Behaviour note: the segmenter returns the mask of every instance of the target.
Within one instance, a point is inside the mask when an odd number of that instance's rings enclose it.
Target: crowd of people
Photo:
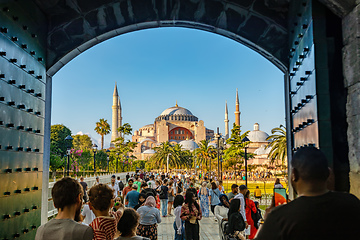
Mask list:
[[[81,177],[79,181],[66,177],[55,183],[52,192],[53,201],[59,215],[37,229],[36,240],[51,239],[63,239],[70,240],[75,239],[140,240],[157,239],[157,227],[164,217],[175,216],[173,225],[175,240],[200,240],[200,222],[203,217],[210,217],[210,210],[213,214],[215,222],[219,225],[220,239],[340,239],[343,235],[336,231],[336,226],[342,229],[341,233],[348,237],[349,233],[360,235],[359,229],[348,227],[352,224],[360,223],[358,217],[360,213],[360,201],[352,195],[347,193],[336,193],[328,190],[326,184],[329,174],[326,158],[320,151],[314,148],[307,148],[298,151],[293,158],[291,181],[293,186],[299,197],[288,204],[277,207],[272,206],[267,212],[263,222],[258,202],[250,199],[250,193],[246,186],[233,184],[229,193],[225,194],[221,180],[209,179],[205,176],[197,181],[185,172],[173,174],[146,172],[141,171],[134,175],[127,174],[125,183],[113,176],[109,185],[100,183],[98,179],[90,189]],[[261,198],[258,187],[253,194],[257,198]],[[277,181],[273,188],[282,188],[281,182]],[[314,226],[314,219],[321,230]]]

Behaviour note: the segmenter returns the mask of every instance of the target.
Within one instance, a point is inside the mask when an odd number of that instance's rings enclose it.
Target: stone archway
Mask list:
[[[359,172],[360,146],[357,135],[360,128],[359,114],[359,75],[360,69],[359,44],[359,19],[360,5],[354,0],[320,0],[327,8],[315,0],[248,0],[244,1],[226,0],[154,0],[150,1],[136,0],[21,0],[15,1],[5,0],[0,2],[0,116],[0,151],[1,171],[0,176],[3,183],[0,205],[10,207],[1,210],[5,218],[0,227],[0,238],[22,237],[33,239],[36,227],[47,220],[46,208],[48,196],[47,188],[50,148],[51,98],[52,76],[69,61],[87,49],[109,38],[140,29],[160,27],[185,27],[199,29],[223,35],[249,47],[262,55],[285,73],[286,111],[289,147],[289,153],[304,145],[315,144],[326,152],[335,171],[335,189],[349,190],[349,173],[352,191],[360,196],[360,176]],[[333,24],[337,31],[322,31],[328,26]],[[343,38],[339,40],[334,34],[339,32],[343,34]],[[344,77],[340,70],[344,61]],[[309,83],[313,83],[314,88],[308,90]],[[311,117],[306,110],[313,109]],[[335,52],[329,51],[333,45]],[[28,181],[17,181],[22,178]]]

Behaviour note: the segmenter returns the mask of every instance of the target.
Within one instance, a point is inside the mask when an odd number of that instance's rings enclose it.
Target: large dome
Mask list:
[[[188,109],[181,107],[179,107],[176,103],[176,106],[165,109],[160,115],[160,116],[155,119],[157,121],[165,120],[174,121],[198,121],[198,118],[191,113]]]
[[[248,136],[247,136],[251,142],[269,142],[269,140],[266,140],[269,136],[266,132],[259,130],[259,125],[260,124],[256,123],[254,125],[254,130],[249,132]]]
[[[165,115],[188,115],[193,116],[193,114],[187,109],[180,107],[178,107],[174,106],[176,107],[171,107],[167,109],[164,110],[160,115],[160,116]]]

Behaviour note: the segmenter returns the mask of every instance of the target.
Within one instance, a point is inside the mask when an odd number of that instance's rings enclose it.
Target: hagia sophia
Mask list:
[[[139,160],[147,160],[155,153],[154,148],[164,142],[168,141],[172,144],[180,144],[183,149],[192,151],[198,147],[198,143],[203,140],[209,140],[211,145],[216,146],[216,141],[214,137],[214,130],[206,128],[204,121],[199,119],[189,110],[176,104],[175,106],[165,109],[159,116],[154,119],[154,123],[148,124],[134,131],[132,141],[138,143],[132,154]],[[253,130],[249,132],[248,137],[251,142],[248,149],[248,153],[254,153],[254,158],[249,160],[249,164],[267,164],[270,162],[267,158],[270,148],[265,148],[270,141],[266,139],[270,136],[265,132],[260,130],[259,124],[255,122]],[[113,94],[112,119],[112,134],[111,139],[112,141],[121,135],[116,131],[122,124],[121,104],[116,85]],[[238,92],[236,89],[236,99],[235,124],[240,126],[240,110]],[[227,102],[225,105],[225,133],[223,137],[225,140],[229,138],[229,124]]]

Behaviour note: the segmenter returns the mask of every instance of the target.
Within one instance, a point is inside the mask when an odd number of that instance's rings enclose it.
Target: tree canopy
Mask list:
[[[269,151],[268,157],[273,161],[279,158],[284,166],[285,161],[287,157],[287,147],[286,134],[286,130],[285,126],[281,125],[279,127],[273,128],[271,132],[272,134],[265,140],[270,140],[271,142],[265,147],[267,148],[271,148],[270,153]]]
[[[66,144],[65,139],[68,135],[71,135],[71,130],[65,126],[61,124],[51,125],[50,145],[51,154],[52,153],[58,155],[61,157],[62,157],[67,154],[66,153],[67,148]]]
[[[94,130],[101,136],[101,149],[103,149],[104,141],[104,136],[110,133],[110,126],[108,122],[104,119],[103,118],[98,121],[100,122],[96,122],[96,126]]]

